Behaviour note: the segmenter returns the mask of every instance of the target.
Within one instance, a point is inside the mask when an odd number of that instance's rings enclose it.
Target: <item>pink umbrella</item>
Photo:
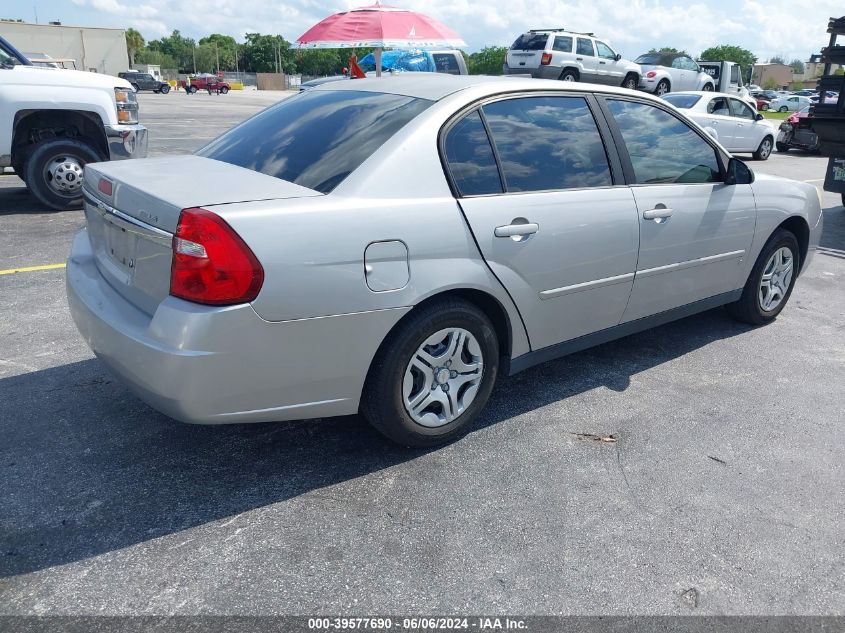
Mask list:
[[[395,7],[377,4],[357,8],[335,14],[321,21],[298,38],[297,44],[309,48],[356,48],[375,47],[376,69],[377,75],[381,75],[381,53],[383,48],[413,48],[420,49],[442,47],[465,47],[466,43],[455,32],[438,21],[419,13]]]

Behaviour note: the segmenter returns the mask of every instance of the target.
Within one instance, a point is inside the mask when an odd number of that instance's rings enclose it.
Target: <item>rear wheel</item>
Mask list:
[[[771,137],[767,136],[761,142],[756,152],[752,153],[754,158],[756,160],[764,161],[768,159],[772,151],[773,141]]]
[[[229,88],[224,86],[224,87],[221,88],[219,92],[225,95],[226,94],[228,93],[229,89]]]
[[[189,91],[191,94],[195,94],[197,91],[198,90],[197,87],[192,85],[191,87],[190,85]]]
[[[780,108],[779,106],[778,112],[783,113],[787,112],[788,110],[787,106],[781,106]]]
[[[638,78],[634,73],[629,73],[624,80],[622,86],[624,88],[632,90],[636,90],[638,86],[639,82],[638,83]]]
[[[789,299],[800,268],[800,253],[797,240],[793,233],[784,229],[778,229],[769,239],[762,250],[747,281],[740,299],[727,307],[729,311],[737,320],[756,325],[763,325],[773,321],[785,306]]]
[[[570,82],[574,82],[579,80],[579,75],[577,71],[573,69],[565,69],[561,74],[559,78],[560,81]]]
[[[168,94],[170,91],[170,86],[169,84],[165,84],[161,86],[160,91],[163,94]]]
[[[670,92],[670,85],[668,81],[664,79],[659,81],[655,89],[655,94],[658,96],[662,96]]]
[[[487,402],[497,376],[499,357],[498,341],[494,328],[485,314],[472,304],[459,300],[444,300],[424,307],[413,313],[385,340],[370,369],[361,402],[361,412],[376,429],[392,440],[405,446],[426,447],[448,442],[462,435]]]
[[[67,138],[57,138],[40,142],[31,152],[24,167],[25,180],[30,190],[37,199],[45,205],[56,210],[62,210],[79,205],[82,198],[81,186],[85,164],[102,160],[98,152],[85,141]]]

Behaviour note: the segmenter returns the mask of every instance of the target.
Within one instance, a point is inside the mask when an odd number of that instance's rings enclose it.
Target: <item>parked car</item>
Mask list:
[[[39,202],[52,209],[61,210],[82,205],[83,169],[87,163],[147,156],[147,129],[139,123],[139,108],[136,96],[128,82],[117,77],[60,68],[36,66],[4,38],[0,37],[0,169],[11,166]]]
[[[639,88],[660,96],[672,91],[715,91],[715,86],[713,78],[701,69],[696,61],[684,54],[672,53],[651,52],[639,56],[635,61],[642,67],[642,73]]]
[[[798,91],[794,91],[792,94],[798,96],[802,96],[811,97],[818,94],[816,89],[803,89]]]
[[[786,96],[781,96],[771,101],[769,106],[770,110],[780,112],[794,112],[811,103],[810,99],[808,97],[792,95],[788,95]]]
[[[466,63],[460,51],[456,49],[430,50],[400,50],[386,51],[382,53],[382,72],[424,72],[463,75],[469,74]],[[301,83],[299,89],[304,91],[326,83],[354,78],[348,74],[317,78]],[[375,77],[375,56],[371,53],[362,58],[358,63],[360,68],[370,77]]]
[[[230,130],[194,154],[155,158],[133,164],[101,163],[85,168],[86,227],[75,236],[66,271],[70,310],[78,329],[101,360],[147,403],[180,421],[211,424],[274,421],[361,413],[383,434],[404,445],[431,446],[460,436],[483,409],[497,379],[560,356],[723,304],[740,320],[762,326],[779,316],[822,231],[820,202],[814,185],[769,176],[758,177],[673,106],[649,95],[616,88],[531,79],[407,74],[392,78],[330,83],[290,97]],[[185,186],[201,178],[215,187]]]
[[[733,95],[722,93],[696,92],[679,92],[663,95],[665,100],[681,110],[732,153],[752,153],[755,160],[768,160],[774,146],[776,132],[768,121],[761,115],[756,112],[743,100]]]
[[[187,89],[190,93],[195,93],[200,90],[207,90],[221,94],[227,94],[231,88],[230,84],[219,79],[216,75],[210,74],[200,74],[195,76],[190,76],[190,85]],[[179,85],[184,89],[186,89],[186,84],[184,80],[180,80]]]
[[[632,90],[638,87],[642,72],[639,65],[624,59],[606,43],[594,37],[592,33],[579,33],[562,30],[532,30],[519,36],[508,50],[503,68],[503,75],[519,75],[528,74],[536,78],[556,79],[564,81],[576,81],[625,87]]]
[[[776,141],[776,149],[780,152],[787,152],[793,148],[801,149],[810,152],[815,152],[819,150],[820,142],[818,137],[809,125],[800,125],[801,121],[807,119],[810,115],[811,106],[807,105],[794,113],[781,123]]]
[[[826,91],[824,103],[827,104],[836,104],[838,101],[839,94],[835,92],[830,91]],[[816,94],[810,97],[810,101],[812,105],[818,104],[820,100],[820,94]]]
[[[770,109],[770,101],[762,97],[753,97],[758,111],[766,111]]]
[[[142,90],[150,90],[156,93],[168,94],[170,90],[170,86],[167,82],[161,81],[150,74],[138,71],[127,71],[118,73],[118,77],[128,80],[136,93]]]

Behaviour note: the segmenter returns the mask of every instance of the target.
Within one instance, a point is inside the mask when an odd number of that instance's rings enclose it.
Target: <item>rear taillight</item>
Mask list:
[[[105,178],[101,178],[98,183],[98,190],[102,193],[108,196],[112,196],[113,192],[113,183]]]
[[[171,271],[170,294],[189,301],[211,305],[230,305],[249,302],[255,299],[261,288],[264,278],[263,268],[251,250],[235,231],[216,214],[201,208],[189,208],[182,211],[179,218],[177,229],[172,241],[173,250]]]
[[[646,73],[646,77],[649,78],[653,78],[655,77],[657,73],[654,71],[650,71]]]
[[[541,57],[541,65],[548,65],[551,63],[552,59],[552,54],[547,52],[544,52]]]

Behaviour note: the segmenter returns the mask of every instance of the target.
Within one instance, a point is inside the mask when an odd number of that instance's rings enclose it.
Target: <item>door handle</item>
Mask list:
[[[581,57],[576,57],[576,61],[583,61],[583,58]]]
[[[661,205],[654,208],[643,212],[643,218],[649,220],[654,220],[661,221],[670,217],[673,213],[673,209]]]
[[[536,223],[520,223],[516,224],[513,224],[495,227],[494,231],[494,235],[500,238],[513,237],[528,236],[535,233],[539,230],[539,225]]]
[[[598,63],[603,65],[607,63],[604,61],[601,61]]]

